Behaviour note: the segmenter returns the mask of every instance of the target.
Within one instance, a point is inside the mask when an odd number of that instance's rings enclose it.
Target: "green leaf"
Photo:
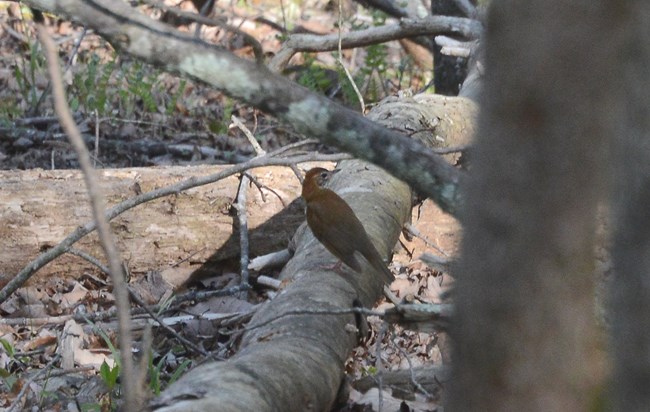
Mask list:
[[[12,344],[5,339],[1,338],[0,339],[0,343],[8,355],[12,358],[14,358],[15,353],[15,349]]]

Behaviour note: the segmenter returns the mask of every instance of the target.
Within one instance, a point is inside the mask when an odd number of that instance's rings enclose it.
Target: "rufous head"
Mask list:
[[[306,173],[305,180],[305,184],[314,184],[319,187],[323,187],[330,179],[334,174],[340,171],[340,169],[336,169],[331,171],[320,167],[316,167],[311,169]]]

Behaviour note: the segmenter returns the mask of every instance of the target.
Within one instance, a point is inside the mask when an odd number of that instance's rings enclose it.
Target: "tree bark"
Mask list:
[[[493,1],[489,16],[486,44],[485,88],[481,101],[481,115],[462,217],[464,232],[456,284],[456,313],[451,325],[454,343],[452,383],[446,410],[514,411],[590,410],[597,401],[604,372],[599,369],[593,301],[594,283],[594,238],[597,202],[603,198],[607,168],[607,139],[616,132],[614,126],[617,98],[616,82],[610,82],[619,42],[617,28],[624,27],[614,2],[579,0],[568,3],[556,0],[522,2]]]
[[[615,154],[615,185],[614,204],[616,232],[613,245],[614,277],[609,284],[611,288],[612,332],[612,351],[615,362],[613,378],[612,404],[615,411],[647,411],[650,404],[650,393],[647,386],[650,381],[650,176],[650,81],[646,72],[650,64],[650,27],[647,23],[650,18],[650,4],[646,1],[638,0],[629,3],[626,7],[625,22],[618,25],[627,28],[625,44],[617,61],[617,71],[623,79],[622,90],[625,101],[620,132],[614,134],[612,150]]]

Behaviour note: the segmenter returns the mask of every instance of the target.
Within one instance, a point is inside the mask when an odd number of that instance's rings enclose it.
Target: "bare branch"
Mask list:
[[[365,104],[363,97],[358,88],[351,74],[348,69],[343,62],[342,57],[342,32],[343,20],[342,1],[338,1],[338,31],[337,35],[338,39],[337,44],[338,55],[337,56],[337,60],[340,65],[344,71],[348,80],[353,88],[358,99],[360,104],[360,110],[361,114],[365,114],[366,111]]]
[[[464,18],[443,16],[432,16],[420,19],[403,19],[397,24],[387,25],[351,32],[341,37],[341,49],[347,49],[367,46],[380,43],[423,35],[436,35],[441,34],[460,35],[468,39],[475,39],[481,36],[482,28],[481,24],[474,20]],[[269,64],[270,68],[275,71],[281,70],[287,63],[293,55],[299,52],[321,52],[338,50],[338,34],[325,35],[295,34],[290,36],[281,49]]]
[[[175,7],[165,5],[162,1],[148,0],[144,0],[145,3],[155,8],[171,13],[175,15],[202,25],[219,27],[229,32],[241,36],[246,44],[251,47],[257,61],[262,63],[264,56],[263,48],[260,43],[252,36],[250,34],[232,26],[227,23],[226,19],[213,19],[205,16],[202,9],[201,14],[199,14],[183,11]],[[203,6],[207,6],[209,2]]]
[[[237,196],[237,202],[235,206],[238,215],[240,239],[240,263],[241,285],[249,285],[249,244],[248,233],[247,210],[247,191],[251,180],[246,173],[242,173],[241,179]],[[236,127],[242,131],[256,152],[258,157],[264,156],[266,153],[259,144],[250,130],[233,114],[231,119]],[[246,293],[243,291],[241,298],[245,297]]]
[[[263,256],[258,256],[251,260],[249,265],[249,269],[259,271],[265,268],[270,267],[276,267],[282,265],[288,261],[291,256],[291,252],[287,249],[285,249],[280,251],[271,253]]]
[[[212,356],[208,352],[201,348],[197,345],[185,338],[154,313],[138,295],[133,290],[129,289],[129,293],[132,299],[146,311],[146,312],[157,324],[174,337],[185,346],[190,349],[195,353],[199,354],[207,358]],[[215,358],[216,361],[221,359]]]
[[[121,261],[108,221],[104,215],[105,203],[104,197],[98,184],[88,151],[73,118],[66,101],[56,47],[48,33],[44,24],[35,19],[38,23],[38,35],[46,53],[52,88],[55,110],[63,128],[76,152],[88,191],[94,219],[97,225],[100,242],[108,260],[119,321],[119,335],[121,366],[121,377],[124,390],[124,409],[129,410],[139,410],[139,389],[134,379],[133,361],[131,352],[132,342],[130,319],[130,304]]]

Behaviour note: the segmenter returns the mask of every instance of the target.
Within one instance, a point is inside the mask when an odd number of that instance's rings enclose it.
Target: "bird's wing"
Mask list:
[[[317,239],[333,254],[351,268],[360,273],[363,269],[357,253],[361,255],[375,271],[380,272],[385,282],[390,284],[394,278],[381,256],[371,241],[364,227],[348,204],[334,192],[328,191],[323,193],[327,201],[316,200],[307,203],[307,218],[309,226]]]
[[[374,270],[375,273],[379,273],[386,284],[390,285],[395,279],[393,274],[390,270],[387,265],[375,249],[375,251],[377,254],[374,258],[370,258],[359,251],[355,252],[356,259],[361,261],[365,260],[367,265]]]
[[[362,266],[354,255],[356,249],[359,242],[358,238],[368,238],[361,222],[357,219],[349,205],[337,195],[336,198],[330,197],[326,205],[320,202],[309,202],[307,209],[307,217],[308,223],[315,237],[333,254],[347,265],[358,272],[362,272]],[[364,235],[360,237],[360,232]],[[333,212],[335,209],[337,213]]]

